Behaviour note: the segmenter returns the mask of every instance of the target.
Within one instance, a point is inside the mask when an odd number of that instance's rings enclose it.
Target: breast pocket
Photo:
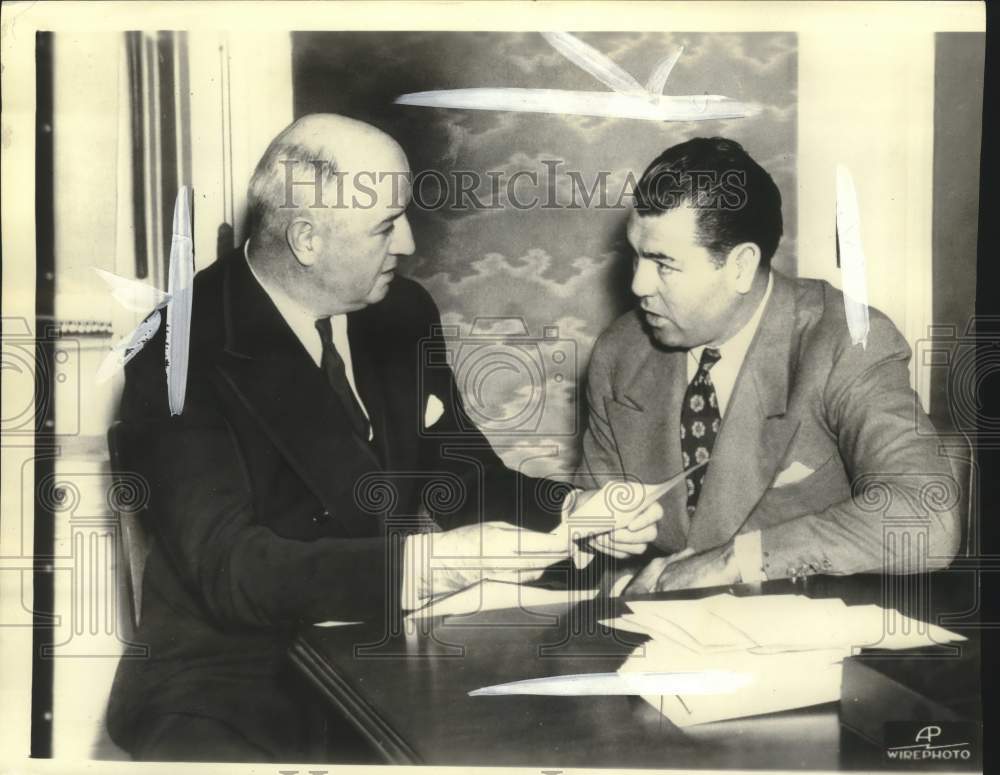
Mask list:
[[[781,486],[781,473],[765,494],[758,506],[757,511],[762,522],[769,524],[780,523],[792,518],[821,511],[832,505],[850,497],[850,484],[842,462],[838,454],[833,454],[812,472],[792,482]],[[794,471],[795,461],[782,468],[782,472],[787,470]],[[808,464],[800,463],[803,467]]]

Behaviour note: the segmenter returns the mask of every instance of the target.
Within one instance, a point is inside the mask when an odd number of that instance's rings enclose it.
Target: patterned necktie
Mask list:
[[[710,369],[722,358],[717,349],[705,347],[702,353],[697,372],[686,390],[681,411],[680,433],[683,468],[709,460],[721,423],[721,418],[716,391],[709,373]],[[690,518],[694,515],[708,466],[704,466],[687,477],[687,511]]]
[[[361,439],[367,442],[371,433],[368,420],[347,380],[345,365],[333,342],[332,335],[332,326],[330,318],[323,318],[316,321],[315,325],[323,346],[321,365],[334,392],[341,402],[351,422],[352,428]]]

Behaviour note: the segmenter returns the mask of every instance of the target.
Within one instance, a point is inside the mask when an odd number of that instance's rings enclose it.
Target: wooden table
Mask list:
[[[884,767],[880,720],[870,713],[897,713],[884,721],[936,721],[922,715],[935,712],[953,718],[979,719],[979,657],[977,631],[966,613],[976,606],[973,574],[943,573],[919,577],[813,577],[797,581],[782,580],[727,588],[736,595],[800,593],[815,597],[839,597],[849,604],[880,603],[925,620],[933,620],[970,638],[958,651],[944,647],[903,653],[873,652],[848,660],[851,668],[873,668],[888,676],[886,683],[861,681],[869,696],[789,712],[678,729],[637,696],[468,696],[469,690],[510,681],[563,674],[614,671],[645,637],[611,630],[596,622],[615,615],[624,603],[605,599],[522,610],[512,609],[424,620],[416,632],[406,632],[399,621],[303,630],[293,647],[292,659],[332,706],[354,724],[387,762],[445,765],[531,766],[538,768],[585,767],[627,767],[741,769],[835,769]],[[653,596],[658,599],[687,599],[728,591],[716,588]],[[897,692],[909,692],[907,702],[896,698]]]

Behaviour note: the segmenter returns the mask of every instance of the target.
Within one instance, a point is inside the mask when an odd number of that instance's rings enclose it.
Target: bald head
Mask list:
[[[358,184],[367,185],[373,176],[401,174],[408,169],[405,154],[394,139],[375,127],[354,119],[334,114],[311,114],[298,119],[281,132],[269,145],[256,167],[248,188],[249,234],[257,244],[283,241],[285,229],[302,209],[315,209],[320,206],[342,209],[357,204],[370,207],[371,195],[360,196]]]
[[[351,311],[381,300],[387,292],[400,257],[412,254],[415,247],[405,211],[410,198],[409,166],[402,148],[389,135],[363,122],[332,114],[314,114],[299,119],[279,134],[268,147],[253,174],[248,193],[251,266],[268,289],[283,293],[319,317]]]

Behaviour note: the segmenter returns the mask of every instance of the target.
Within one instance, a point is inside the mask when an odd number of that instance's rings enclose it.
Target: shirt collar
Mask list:
[[[322,344],[315,326],[318,317],[310,310],[300,304],[278,288],[268,285],[255,271],[249,259],[249,239],[244,243],[243,254],[251,273],[275,305],[282,317],[296,335],[310,355],[318,362],[322,352]],[[334,336],[346,331],[346,315],[335,315],[330,317]]]
[[[773,273],[769,271],[767,287],[765,293],[753,315],[742,328],[726,341],[720,344],[711,345],[720,352],[720,359],[731,365],[740,364],[746,356],[763,314],[765,308],[773,289]],[[695,363],[699,363],[704,350],[708,345],[703,345],[690,349],[689,352]]]

